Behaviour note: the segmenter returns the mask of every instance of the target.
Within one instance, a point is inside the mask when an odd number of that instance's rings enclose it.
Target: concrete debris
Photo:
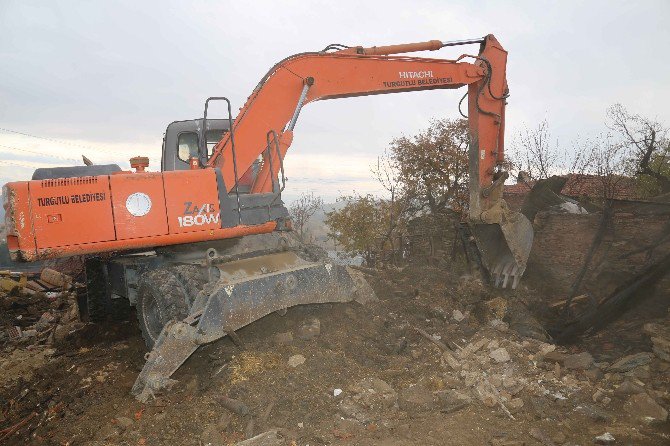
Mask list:
[[[489,323],[491,327],[501,332],[507,332],[509,329],[509,324],[499,319],[494,319],[489,322]]]
[[[465,359],[469,357],[473,354],[479,351],[479,350],[490,342],[488,338],[482,338],[470,343],[464,348],[460,351],[459,356],[460,358]]]
[[[652,397],[645,393],[640,393],[638,394],[632,395],[624,405],[624,409],[633,416],[646,421],[649,419],[664,422],[668,419],[668,411],[658,404]]]
[[[289,358],[288,363],[289,366],[294,368],[299,366],[305,363],[306,359],[303,355],[297,354],[298,355],[294,355]]]
[[[650,336],[651,341],[653,345],[652,351],[658,358],[664,361],[670,362],[670,321],[666,320],[666,324],[648,323],[643,326],[643,332]]]
[[[600,445],[607,445],[614,444],[616,441],[615,437],[611,434],[611,433],[607,432],[603,434],[598,436],[594,438],[594,443]]]
[[[381,408],[385,409],[393,406],[396,402],[398,397],[396,391],[386,382],[376,377],[368,378],[362,380],[353,387],[354,399],[368,408]]]
[[[457,322],[460,322],[464,320],[465,319],[465,315],[459,310],[453,310],[452,315],[453,320]]]
[[[461,392],[454,390],[445,390],[434,392],[434,396],[436,400],[436,403],[440,411],[444,413],[452,413],[460,410],[466,407],[472,403],[472,398]]]
[[[541,429],[536,427],[532,427],[529,432],[530,436],[537,440],[542,444],[546,446],[555,446],[556,444],[551,437],[551,436]]]
[[[610,366],[608,370],[618,372],[627,372],[637,367],[648,364],[650,363],[653,357],[652,353],[644,352],[639,353],[626,356],[620,359]]]
[[[420,384],[415,384],[401,391],[398,397],[398,404],[400,409],[405,412],[416,413],[430,410],[433,406],[433,393]]]
[[[575,370],[582,370],[591,368],[594,364],[594,360],[590,353],[586,352],[581,352],[583,353],[574,354],[566,356],[562,364],[568,369]]]
[[[451,369],[456,370],[460,370],[460,362],[449,352],[443,352],[442,356],[443,360]]]
[[[502,363],[510,361],[510,356],[506,349],[501,347],[494,350],[489,354],[490,358],[494,360],[494,361],[498,363]]]
[[[541,356],[544,361],[557,363],[559,364],[563,364],[568,355],[565,353],[553,350],[551,350]]]
[[[626,380],[620,384],[614,391],[615,395],[624,397],[641,393],[645,393],[645,388],[636,383],[630,380]]]
[[[243,441],[234,444],[240,446],[281,446],[289,444],[284,437],[281,436],[279,430],[275,429],[263,433]]]

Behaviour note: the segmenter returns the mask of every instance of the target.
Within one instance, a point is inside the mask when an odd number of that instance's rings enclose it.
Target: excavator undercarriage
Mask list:
[[[273,312],[284,313],[288,308],[302,304],[357,301],[363,304],[377,298],[360,271],[331,262],[324,251],[314,246],[301,244],[291,233],[272,233],[247,236],[237,239],[205,244],[179,246],[142,255],[123,256],[104,263],[108,278],[117,283],[135,278],[134,283],[126,283],[133,294],[139,326],[150,352],[147,356],[147,361],[131,392],[143,401],[172,383],[170,377],[199,346],[219,339]],[[99,270],[100,260],[88,260],[87,275],[92,275]],[[122,297],[117,294],[111,303],[123,303]],[[108,276],[114,270],[123,276]],[[93,295],[101,290],[90,288]]]

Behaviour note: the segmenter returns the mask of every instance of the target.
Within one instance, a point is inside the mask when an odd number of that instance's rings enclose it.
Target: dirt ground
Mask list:
[[[668,422],[670,364],[652,353],[650,336],[626,319],[568,349],[518,333],[541,335],[535,326],[522,326],[523,307],[536,305],[534,292],[523,285],[519,291],[490,290],[471,278],[431,266],[411,266],[369,276],[380,300],[364,306],[357,303],[304,306],[290,309],[284,317],[274,313],[238,331],[244,346],[237,346],[227,338],[199,349],[174,376],[178,384],[146,405],[138,402],[128,393],[144,362],[145,346],[134,321],[105,325],[77,323],[73,297],[41,299],[1,296],[3,333],[0,337],[0,444],[71,445],[228,445],[266,433],[240,444],[273,445],[581,445],[599,444],[670,445],[670,426]],[[11,340],[3,329],[15,325],[24,325],[24,337]],[[667,326],[667,312],[653,315],[661,326]],[[44,323],[44,311],[57,317],[57,322]],[[28,328],[42,320],[35,334]],[[236,401],[238,414],[227,409]]]

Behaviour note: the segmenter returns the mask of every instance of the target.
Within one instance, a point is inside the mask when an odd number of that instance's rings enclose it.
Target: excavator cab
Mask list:
[[[186,170],[190,170],[189,160],[190,158],[199,156],[200,144],[200,140],[202,133],[203,118],[190,120],[176,121],[169,124],[165,132],[163,140],[161,163],[161,171]],[[210,157],[215,146],[229,130],[229,122],[225,119],[207,119],[206,124],[207,128],[204,133],[206,138],[207,156]]]
[[[175,121],[169,124],[164,134],[162,147],[161,166],[161,171],[187,170],[191,169],[189,160],[200,155],[202,149],[200,140],[203,136],[203,119]],[[207,119],[204,133],[207,160],[211,157],[215,147],[229,131],[229,121],[225,119]],[[262,157],[258,158],[238,179],[238,192],[242,194],[249,194],[262,164]]]

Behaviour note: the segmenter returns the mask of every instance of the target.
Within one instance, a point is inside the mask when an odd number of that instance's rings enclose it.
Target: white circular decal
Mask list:
[[[137,192],[132,194],[127,198],[126,203],[126,207],[130,214],[137,217],[140,217],[148,214],[151,208],[152,204],[150,197],[146,194],[141,192]]]

